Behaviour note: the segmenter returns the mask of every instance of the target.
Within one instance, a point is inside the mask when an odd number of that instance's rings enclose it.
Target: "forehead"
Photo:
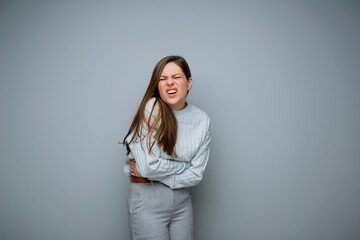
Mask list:
[[[183,73],[182,69],[176,64],[173,62],[169,62],[171,63],[167,63],[164,68],[161,74],[162,75],[172,75],[178,73]]]

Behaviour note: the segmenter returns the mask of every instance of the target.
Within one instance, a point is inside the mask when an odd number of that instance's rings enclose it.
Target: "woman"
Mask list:
[[[123,141],[128,151],[125,172],[131,176],[128,204],[128,216],[131,239],[153,239],[160,240],[175,239],[184,240],[193,238],[193,225],[192,206],[190,188],[198,184],[201,180],[209,158],[210,132],[210,121],[205,112],[186,102],[186,97],[192,86],[192,79],[189,67],[185,59],[179,56],[169,56],[160,60],[155,67],[148,87],[128,132]]]

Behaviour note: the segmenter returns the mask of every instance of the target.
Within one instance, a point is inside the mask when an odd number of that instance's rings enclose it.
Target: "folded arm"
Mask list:
[[[150,136],[149,136],[147,128],[148,127],[146,123],[150,117],[150,122],[152,123],[154,122],[159,111],[158,109],[159,105],[155,102],[155,98],[151,98],[147,104],[145,110],[145,121],[142,126],[141,131],[141,136],[147,136],[140,140],[135,138],[129,145],[131,152],[132,158],[136,159],[136,168],[139,174],[144,177],[148,178],[152,180],[159,180],[163,178],[172,174],[177,174],[183,172],[191,164],[179,161],[171,159],[165,159],[160,157],[160,148],[154,138],[153,139],[154,133],[150,142],[155,142],[149,154],[149,147],[148,145]],[[129,167],[127,164],[125,171],[129,172]],[[128,137],[131,139],[131,136]]]
[[[189,167],[180,172],[166,177],[160,180],[171,188],[174,189],[186,187],[191,187],[197,185],[202,180],[204,172],[208,162],[210,150],[210,144],[211,138],[210,133],[210,129],[208,129],[206,136],[201,146],[191,161]]]
[[[150,154],[148,151],[148,147],[146,146],[147,138],[140,142],[134,142],[129,145],[131,152],[133,156],[136,161],[136,168],[139,174],[143,177],[148,178],[152,180],[160,180],[165,177],[174,174],[178,174],[184,171],[191,164],[183,162],[170,159],[166,159],[160,158],[160,149],[155,142]]]

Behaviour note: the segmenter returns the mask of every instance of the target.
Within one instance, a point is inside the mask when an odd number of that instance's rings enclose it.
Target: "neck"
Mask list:
[[[186,101],[182,107],[171,109],[174,111],[180,111],[186,108],[188,104],[187,103]]]

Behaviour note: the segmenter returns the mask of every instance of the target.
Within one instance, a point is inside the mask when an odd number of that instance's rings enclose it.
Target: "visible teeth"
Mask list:
[[[177,93],[176,92],[176,90],[171,90],[166,93],[171,94]]]

